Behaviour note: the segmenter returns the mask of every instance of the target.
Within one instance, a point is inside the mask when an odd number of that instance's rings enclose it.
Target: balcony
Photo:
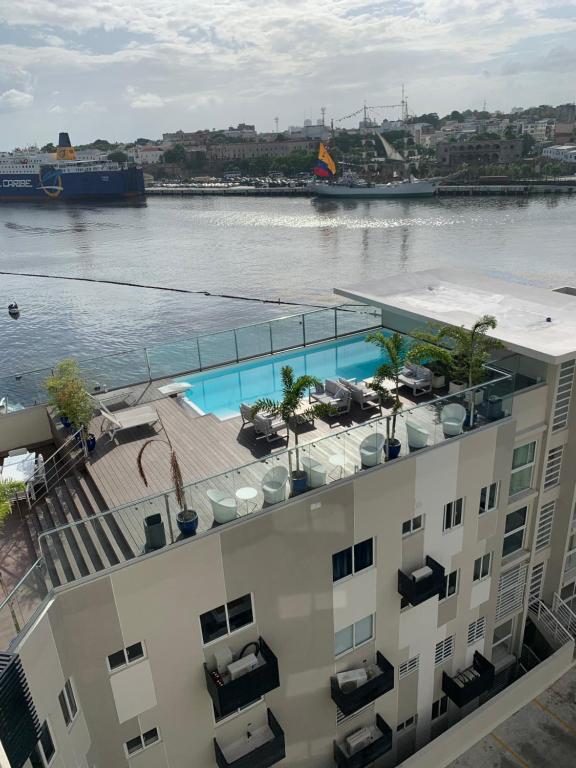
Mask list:
[[[241,651],[238,658],[221,673],[209,670],[208,666],[204,663],[205,678],[208,691],[212,699],[217,716],[223,717],[235,711],[280,686],[277,658],[262,638],[258,639],[259,652],[255,654],[242,655]],[[247,671],[243,672],[239,665],[240,657],[249,663],[250,658],[256,665],[252,668],[246,667]],[[249,650],[255,643],[250,643],[244,650]]]
[[[269,768],[285,758],[285,740],[284,733],[271,711],[267,709],[267,716],[268,724],[256,727],[248,734],[226,746],[220,746],[215,738],[214,745],[216,761],[219,768]]]
[[[365,667],[340,673],[331,678],[331,697],[344,715],[348,716],[394,688],[394,668],[381,653],[376,652],[376,663]]]
[[[401,596],[407,600],[412,606],[416,606],[437,595],[440,595],[444,587],[444,582],[445,572],[444,567],[432,558],[427,555],[424,567],[418,569],[409,574],[407,574],[400,570],[398,572],[398,590]]]
[[[444,671],[442,679],[442,690],[459,708],[463,707],[491,689],[494,685],[495,669],[494,665],[486,659],[483,655],[476,651],[473,658],[473,664],[452,678]]]
[[[340,743],[334,741],[334,759],[339,768],[363,768],[373,763],[392,748],[392,732],[390,728],[380,715],[376,715],[375,725],[359,728]]]

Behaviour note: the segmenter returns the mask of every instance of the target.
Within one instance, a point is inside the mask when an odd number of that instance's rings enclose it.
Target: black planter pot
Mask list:
[[[198,518],[197,513],[193,510],[185,510],[187,511],[178,513],[176,518],[178,527],[183,537],[187,537],[195,535],[198,527]]]
[[[166,545],[166,538],[164,525],[160,513],[147,516],[144,520],[144,525],[145,539],[146,543],[145,547],[146,553],[163,547]]]
[[[86,439],[86,446],[88,451],[91,452],[96,448],[96,438],[94,434],[93,433],[89,433]]]
[[[308,486],[308,478],[307,473],[301,470],[296,470],[292,472],[292,494],[297,495],[303,492],[305,492]]]
[[[397,458],[399,456],[401,449],[401,442],[395,438],[385,445],[385,450],[387,459],[390,460]]]

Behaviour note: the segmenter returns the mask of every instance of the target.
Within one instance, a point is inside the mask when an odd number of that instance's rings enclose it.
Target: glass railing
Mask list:
[[[45,576],[44,562],[39,558],[20,581],[6,596],[0,604],[0,647],[3,651],[8,649],[13,639],[23,631],[36,616],[49,592]]]
[[[289,498],[352,476],[363,470],[383,464],[387,459],[386,443],[394,435],[400,444],[399,457],[446,442],[456,436],[473,431],[510,415],[512,411],[513,376],[491,369],[490,381],[459,393],[435,398],[425,403],[401,410],[395,418],[389,413],[325,437],[285,449],[261,459],[185,486],[186,507],[196,511],[199,519],[198,531],[202,532],[280,503]],[[79,521],[40,535],[39,540],[42,554],[48,559],[55,556],[65,541],[59,539],[68,527],[92,526],[97,520],[118,526],[136,557],[146,551],[145,519],[151,515],[161,515],[167,545],[180,537],[176,518],[179,510],[173,489],[128,504],[84,521]]]
[[[186,373],[193,373],[217,366],[231,364],[248,359],[343,336],[381,326],[381,311],[373,306],[348,304],[315,310],[243,327],[173,341],[148,347],[78,361],[81,372],[91,393],[142,385],[142,390],[136,393],[137,399],[151,400],[160,397],[158,392],[148,387],[149,382]],[[0,378],[0,415],[46,402],[47,398],[42,382],[53,372],[50,367]]]

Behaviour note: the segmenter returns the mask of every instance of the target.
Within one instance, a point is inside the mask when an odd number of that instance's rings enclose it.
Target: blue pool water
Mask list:
[[[185,396],[196,409],[204,413],[213,413],[222,420],[239,415],[240,402],[252,403],[263,397],[280,399],[282,394],[281,367],[291,365],[297,377],[304,374],[315,376],[322,380],[337,377],[362,379],[372,376],[377,368],[384,360],[384,355],[377,346],[365,342],[365,333],[344,339],[330,341],[269,356],[191,376],[178,380],[188,382],[194,386]]]

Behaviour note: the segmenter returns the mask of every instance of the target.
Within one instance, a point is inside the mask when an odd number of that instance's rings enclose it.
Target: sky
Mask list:
[[[87,0],[8,0],[0,4],[0,148],[55,142],[59,130],[69,130],[73,143],[85,143],[100,138],[124,142],[138,137],[159,138],[163,132],[227,127],[241,122],[254,123],[259,131],[272,131],[278,116],[280,129],[302,124],[304,118],[318,119],[322,105],[337,125],[354,127],[356,120],[337,121],[363,105],[394,105],[400,103],[403,82],[411,113],[474,108],[509,111],[513,107],[576,101],[576,0],[331,0]],[[396,107],[375,112],[378,118],[396,119],[400,111]]]

